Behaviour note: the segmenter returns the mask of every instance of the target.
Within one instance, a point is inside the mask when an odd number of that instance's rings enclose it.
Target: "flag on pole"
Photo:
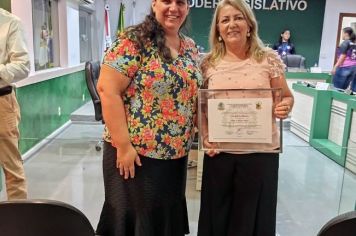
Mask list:
[[[119,17],[117,31],[117,35],[121,34],[119,33],[122,32],[123,32],[124,28],[124,17],[125,5],[122,3],[120,3]]]
[[[112,43],[111,39],[110,24],[109,11],[110,9],[109,4],[105,4],[104,20],[105,22],[104,37],[105,47],[105,51],[110,47]]]

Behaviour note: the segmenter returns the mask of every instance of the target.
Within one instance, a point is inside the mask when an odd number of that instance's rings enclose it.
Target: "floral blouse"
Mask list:
[[[181,36],[181,42],[178,57],[168,64],[159,57],[158,50],[156,44],[150,43],[143,48],[139,49],[133,41],[125,37],[122,37],[115,41],[104,57],[103,64],[110,66],[131,79],[131,82],[123,96],[127,121],[131,142],[138,154],[148,157],[160,159],[173,159],[187,156],[194,136],[194,120],[196,119],[197,97],[197,92],[202,83],[202,77],[198,68],[198,51],[194,42],[189,37]],[[109,130],[105,126],[104,137],[105,141],[111,142]]]

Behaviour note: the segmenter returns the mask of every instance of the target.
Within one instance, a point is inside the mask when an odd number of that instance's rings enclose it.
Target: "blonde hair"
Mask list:
[[[243,0],[223,0],[218,3],[212,21],[209,38],[209,42],[211,50],[209,54],[205,57],[201,65],[203,71],[204,73],[207,66],[214,66],[226,53],[225,45],[223,41],[219,41],[219,33],[217,25],[220,12],[223,7],[229,5],[240,11],[243,14],[250,29],[250,35],[247,39],[248,47],[246,52],[247,56],[255,59],[256,61],[261,62],[265,55],[268,50],[267,49],[258,35],[258,25],[254,14],[248,4]]]

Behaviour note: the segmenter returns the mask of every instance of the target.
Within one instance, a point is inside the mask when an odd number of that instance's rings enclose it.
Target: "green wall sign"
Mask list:
[[[250,6],[252,10],[292,10],[292,11],[296,10],[303,11],[307,9],[308,7],[308,2],[305,0],[245,0]],[[199,8],[215,8],[219,1],[220,0],[191,0],[190,6],[192,7]]]
[[[278,41],[281,31],[288,28],[291,32],[291,40],[295,45],[297,54],[303,55],[306,59],[306,63],[307,67],[313,66],[319,60],[320,47],[324,18],[325,4],[325,0],[246,0],[254,12],[257,18],[259,26],[259,34],[264,43],[271,46]],[[192,0],[190,14],[190,29],[189,33],[199,46],[203,46],[208,52],[208,40],[211,21],[215,7],[220,0]]]

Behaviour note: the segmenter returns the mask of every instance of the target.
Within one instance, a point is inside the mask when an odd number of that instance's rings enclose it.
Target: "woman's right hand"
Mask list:
[[[128,145],[123,147],[117,148],[117,152],[116,167],[119,169],[120,175],[124,177],[124,179],[128,179],[129,177],[134,178],[135,176],[135,162],[138,166],[142,166],[139,155],[138,156],[137,152],[131,144]]]
[[[335,75],[336,71],[336,67],[333,67],[332,71],[331,69],[331,75]]]
[[[216,143],[211,143],[208,141],[208,137],[205,137],[203,140],[203,144],[204,148],[208,148],[208,150],[204,152],[208,155],[208,156],[213,157],[218,154],[219,154],[219,151],[216,150],[217,146]]]

